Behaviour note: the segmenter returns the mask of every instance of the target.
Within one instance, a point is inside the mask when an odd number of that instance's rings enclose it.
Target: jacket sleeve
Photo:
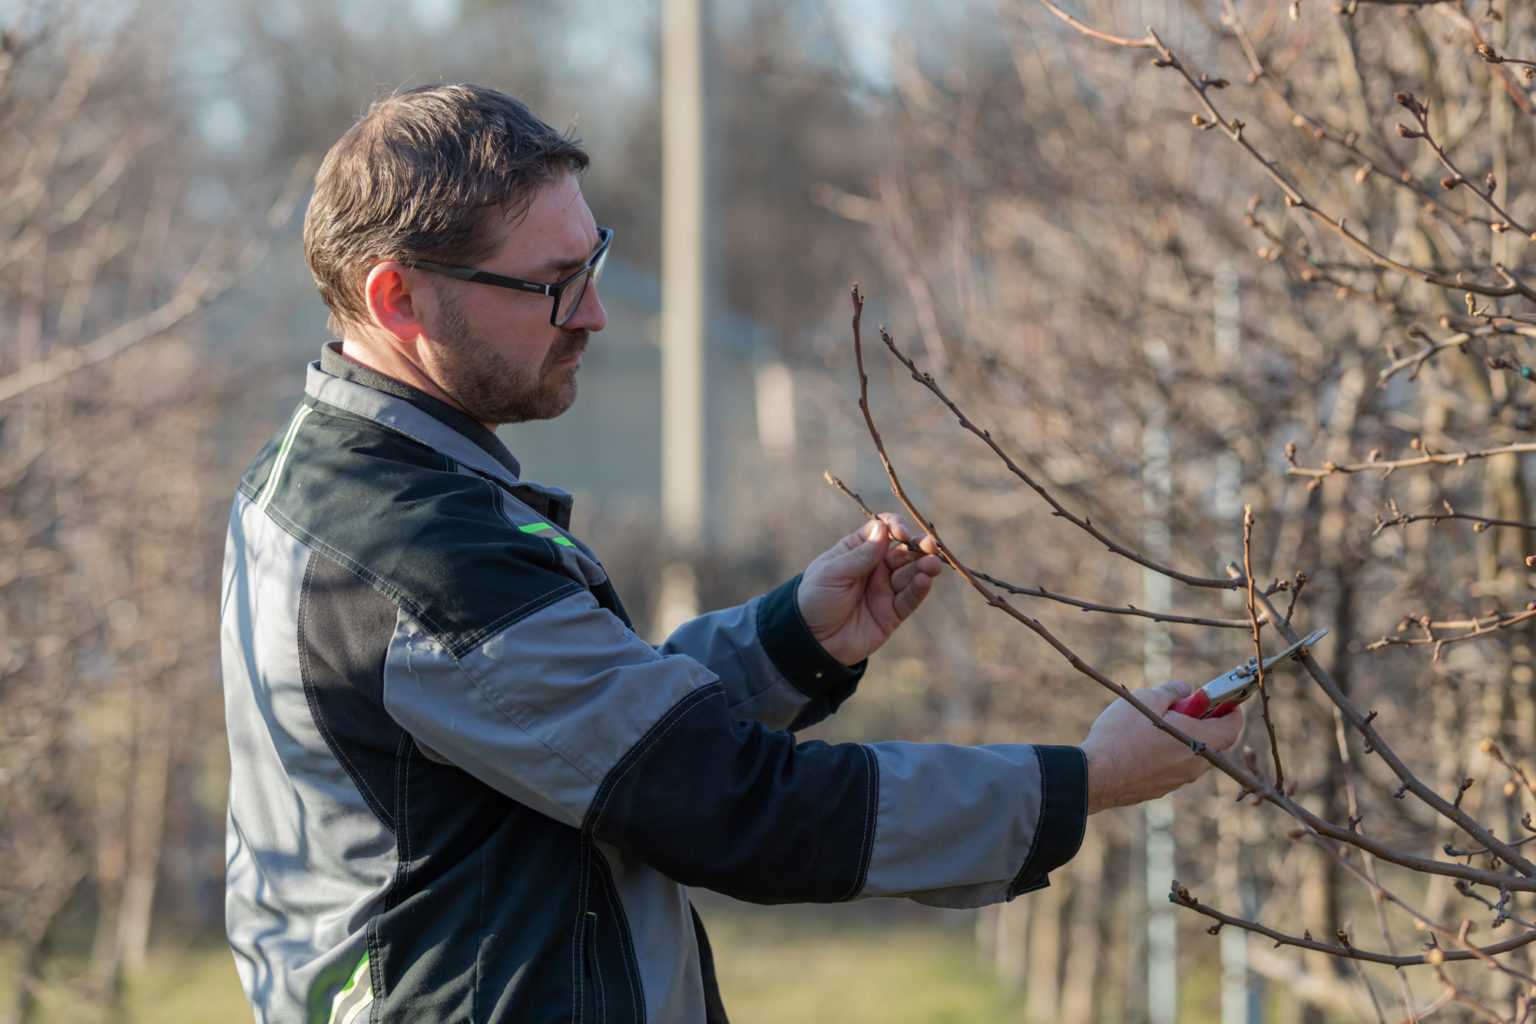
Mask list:
[[[700,616],[679,627],[658,649],[661,656],[685,655],[701,663],[721,681],[731,713],[740,718],[760,722],[769,728],[797,730],[814,725],[835,711],[855,690],[867,666],[867,660],[850,668],[823,650],[801,617],[796,596],[800,575],[745,604]]]
[[[648,646],[584,590],[551,600],[466,651],[448,650],[410,614],[402,610],[385,660],[383,701],[394,718],[432,751],[511,797],[635,856],[677,881],[757,902],[836,901],[861,897],[906,896],[940,906],[969,907],[999,901],[1046,884],[1046,873],[1076,854],[1086,818],[1086,767],[1079,749],[1025,745],[839,744],[805,741],[741,718],[717,675],[698,660]]]

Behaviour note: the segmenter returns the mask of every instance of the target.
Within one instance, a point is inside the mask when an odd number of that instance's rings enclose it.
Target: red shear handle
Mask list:
[[[1195,718],[1201,718],[1209,707],[1210,702],[1209,697],[1204,690],[1200,689],[1172,704],[1168,710]]]
[[[1187,697],[1181,699],[1170,706],[1168,710],[1195,718],[1212,718],[1223,717],[1232,713],[1239,705],[1234,702],[1226,702],[1211,710],[1210,698],[1204,689],[1199,689]]]

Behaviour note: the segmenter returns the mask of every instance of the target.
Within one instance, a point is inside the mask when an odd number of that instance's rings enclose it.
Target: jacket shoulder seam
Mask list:
[[[644,757],[655,744],[676,726],[689,711],[709,697],[724,693],[724,685],[717,680],[693,690],[680,699],[637,741],[603,780],[581,829],[590,834],[594,834],[606,810],[607,804],[618,784]]]

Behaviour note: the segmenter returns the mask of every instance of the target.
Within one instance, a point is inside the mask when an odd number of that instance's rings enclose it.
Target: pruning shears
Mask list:
[[[1221,717],[1231,713],[1257,689],[1259,678],[1258,659],[1251,656],[1245,663],[1209,681],[1193,693],[1173,704],[1169,710],[1195,718]],[[1263,672],[1267,673],[1286,659],[1297,655],[1323,638],[1328,632],[1327,628],[1319,628],[1280,652],[1264,659]]]

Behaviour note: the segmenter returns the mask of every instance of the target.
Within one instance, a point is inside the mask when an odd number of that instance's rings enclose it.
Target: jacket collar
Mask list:
[[[341,353],[339,342],[326,343],[319,360],[308,365],[305,393],[314,399],[378,423],[438,451],[476,473],[495,479],[546,518],[565,528],[569,526],[572,495],[560,489],[521,481],[519,462],[494,433],[468,415],[429,394],[350,359]]]

